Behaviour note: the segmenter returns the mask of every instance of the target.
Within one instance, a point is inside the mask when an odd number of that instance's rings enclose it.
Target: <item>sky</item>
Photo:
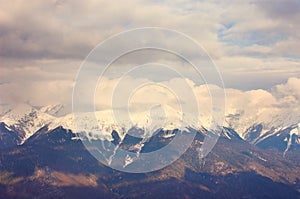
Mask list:
[[[273,107],[282,107],[299,105],[300,91],[300,1],[294,0],[274,0],[270,1],[254,0],[232,1],[218,0],[197,1],[193,0],[147,1],[142,0],[116,1],[89,0],[85,1],[73,0],[48,0],[44,1],[34,0],[29,2],[20,0],[0,1],[0,104],[8,104],[26,102],[36,106],[43,106],[57,103],[70,104],[72,100],[72,94],[78,71],[90,52],[100,43],[115,35],[132,29],[146,27],[160,27],[177,31],[192,38],[203,47],[215,64],[221,75],[230,105],[236,103],[241,107],[262,104],[266,101],[271,102]],[[140,64],[154,58],[164,64],[172,66],[184,76],[193,75],[193,70],[189,71],[189,67],[177,58],[161,53],[147,52],[138,52],[119,60],[115,65],[115,70],[110,71],[111,76],[104,76],[104,89],[110,88],[111,82],[117,81],[113,75],[117,71],[123,71],[127,64]],[[173,46],[178,46],[195,60],[200,58],[193,55],[194,52],[186,42],[180,42],[173,38],[158,37],[158,42],[164,42]],[[156,66],[157,77],[164,77],[175,85],[180,82],[168,77],[169,73]],[[145,73],[141,72],[140,77],[127,78],[129,86],[141,81]],[[258,100],[247,103],[237,103],[235,99],[249,99]],[[126,40],[115,46],[117,48],[132,45]],[[189,82],[193,89],[200,92],[202,86]],[[100,64],[91,73],[98,72],[105,67]],[[208,83],[220,86],[213,78]],[[146,90],[141,96],[152,93]],[[211,79],[208,72],[206,78]],[[235,106],[230,110],[238,110]],[[196,77],[191,76],[188,81]],[[117,49],[112,49],[112,54]]]

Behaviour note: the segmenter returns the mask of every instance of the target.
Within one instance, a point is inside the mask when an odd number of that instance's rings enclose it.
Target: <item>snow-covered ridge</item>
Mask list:
[[[133,113],[128,116],[128,112],[117,112],[118,115],[111,110],[106,110],[87,113],[74,113],[61,116],[57,116],[57,112],[63,112],[64,106],[62,105],[45,106],[45,107],[36,108],[28,104],[19,104],[15,106],[2,107],[2,116],[0,117],[0,121],[12,127],[25,134],[22,136],[23,142],[41,128],[47,124],[50,131],[58,126],[62,126],[75,132],[84,132],[92,138],[100,138],[111,139],[111,133],[114,129],[122,135],[123,134],[133,127],[140,128],[151,133],[160,128],[167,130],[174,130],[172,129],[183,127],[184,124],[182,118],[184,117],[182,113],[170,107],[165,107],[165,112],[162,113],[155,110],[150,113],[146,112]],[[190,120],[189,126],[198,126],[197,121]]]
[[[171,107],[164,107],[164,113],[159,109],[148,112],[141,112],[131,113],[128,117],[128,113],[124,111],[113,112],[112,110],[106,110],[89,113],[82,113],[68,114],[61,116],[57,113],[65,112],[65,106],[60,104],[37,108],[26,104],[20,104],[16,106],[1,107],[0,116],[0,121],[5,123],[9,128],[13,128],[24,134],[21,136],[23,142],[41,128],[47,124],[50,131],[58,126],[62,126],[75,132],[85,132],[92,139],[105,139],[112,140],[111,133],[114,129],[122,136],[130,129],[134,127],[142,129],[152,134],[157,129],[162,128],[165,130],[173,130],[188,127],[192,127],[196,129],[203,127],[209,130],[210,124],[210,120],[208,115],[202,115],[200,119],[202,123],[198,121],[193,121],[192,119]],[[296,138],[296,142],[300,145],[300,123],[295,120],[289,120],[288,115],[278,115],[271,120],[259,120],[264,118],[260,117],[254,118],[246,118],[241,111],[240,114],[229,114],[226,119],[227,123],[224,126],[234,130],[244,139],[254,144],[257,144],[270,137],[275,136],[288,131],[290,136],[285,139],[287,151],[291,146],[293,134]],[[225,131],[224,134],[229,140],[231,138],[230,132]],[[174,136],[172,133],[165,138]],[[184,122],[182,117],[186,117]]]
[[[22,138],[23,140],[24,141],[32,135],[39,129],[52,121],[53,121],[54,117],[48,114],[42,112],[38,110],[27,104],[19,104],[15,106],[7,108],[6,106],[6,110],[0,120],[6,124],[8,126],[15,127],[13,128],[17,130],[23,134]]]

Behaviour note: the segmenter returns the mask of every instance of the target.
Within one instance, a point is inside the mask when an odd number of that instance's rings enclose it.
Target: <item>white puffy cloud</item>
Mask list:
[[[296,78],[290,78],[287,82],[286,84],[281,84],[276,86],[276,94],[280,96],[281,97],[294,99],[295,102],[299,102],[300,100],[300,79]]]
[[[274,126],[284,127],[288,125],[299,123],[300,119],[300,113],[299,115],[300,107],[300,100],[299,96],[300,92],[300,79],[296,78],[291,78],[286,82],[276,86],[270,91],[260,89],[258,90],[242,91],[234,89],[226,89],[227,97],[226,114],[227,112],[227,122],[235,127],[240,133],[244,132],[248,127],[252,125],[261,123],[265,125],[266,129],[270,128]],[[235,116],[239,117],[238,121],[235,121],[236,117]]]
[[[129,108],[133,113],[149,111],[151,106],[159,104],[170,107],[178,111],[182,111],[180,106],[188,105],[190,110],[196,110],[197,107],[193,106],[191,97],[195,94],[198,105],[200,118],[202,124],[207,125],[212,118],[212,114],[223,114],[226,119],[225,125],[231,125],[237,129],[240,133],[244,132],[250,125],[262,123],[265,125],[266,129],[273,126],[280,126],[282,127],[296,123],[300,121],[299,109],[300,105],[300,93],[299,86],[300,79],[294,78],[290,78],[286,83],[275,86],[271,91],[261,89],[245,91],[234,89],[223,89],[214,85],[203,85],[197,86],[192,81],[175,78],[168,81],[163,81],[158,84],[147,84],[147,79],[138,79],[127,77],[125,82],[120,82],[116,79],[110,79],[104,78],[97,90],[96,100],[97,106],[97,110],[104,110],[113,108],[122,109]],[[187,92],[193,92],[193,95],[185,93],[189,100],[177,94],[183,84],[190,86],[193,89]],[[124,96],[118,100],[125,103],[119,103],[117,107],[113,98],[114,93],[116,97]],[[221,102],[213,102],[219,100],[226,100],[225,111],[223,112],[220,106],[225,105]],[[114,89],[118,82],[122,84],[121,89]],[[226,94],[225,98],[221,98],[224,91]],[[220,109],[219,111],[213,113],[213,109]]]

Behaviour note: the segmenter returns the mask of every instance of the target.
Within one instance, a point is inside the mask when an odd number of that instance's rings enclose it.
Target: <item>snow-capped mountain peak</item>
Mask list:
[[[196,129],[204,128],[209,130],[210,124],[209,116],[202,115],[198,122],[190,115],[181,112],[169,106],[164,107],[160,106],[151,107],[151,110],[128,113],[128,110],[119,110],[115,111],[109,110],[104,110],[87,113],[72,113],[60,115],[62,112],[66,112],[66,107],[61,104],[51,105],[37,108],[25,103],[12,106],[1,106],[1,112],[0,121],[5,123],[7,127],[17,131],[20,136],[21,144],[41,128],[47,125],[50,130],[60,126],[71,130],[75,133],[85,133],[89,139],[102,139],[113,140],[111,132],[116,131],[122,139],[131,128],[141,129],[148,133],[147,136],[150,136],[156,129],[171,130],[189,127]],[[300,123],[295,120],[290,120],[284,123],[284,116],[278,115],[271,120],[261,120],[261,117],[247,117],[241,110],[238,114],[231,114],[226,117],[227,125],[220,134],[230,139],[240,137],[246,141],[258,146],[267,148],[271,147],[278,146],[279,150],[285,153],[290,150],[296,145],[300,145]]]
[[[8,111],[5,112],[0,119],[2,123],[3,121],[7,126],[12,127],[16,130],[21,133],[22,141],[23,142],[32,135],[40,128],[53,121],[54,117],[46,113],[42,112],[26,103],[24,103],[15,105],[9,107]]]

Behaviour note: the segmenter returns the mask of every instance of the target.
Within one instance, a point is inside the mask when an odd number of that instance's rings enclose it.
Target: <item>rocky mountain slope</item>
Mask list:
[[[170,165],[160,170],[148,173],[136,174],[122,172],[114,170],[97,161],[86,149],[80,140],[76,139],[76,135],[71,131],[60,127],[50,130],[46,126],[38,131],[21,145],[19,145],[1,150],[0,169],[0,198],[30,198],[34,197],[43,198],[81,198],[85,197],[94,198],[151,198],[155,197],[162,198],[300,198],[300,188],[299,177],[300,170],[299,151],[294,151],[285,157],[279,152],[261,149],[244,141],[237,133],[230,129],[224,129],[218,142],[211,153],[206,158],[199,158],[199,148],[203,142],[205,130],[198,131],[192,144],[186,152],[176,161]],[[177,132],[168,132],[162,130],[151,140],[144,144],[144,149],[141,153],[153,151],[164,146],[171,141],[172,136],[166,136]],[[122,147],[129,150],[137,141],[126,137]],[[118,143],[119,137],[112,132],[113,142]]]
[[[100,126],[104,135],[101,139],[104,145],[97,146],[107,147],[116,146],[120,149],[132,152],[137,157],[143,153],[150,153],[166,146],[177,136],[189,136],[192,131],[196,136],[187,151],[177,160],[165,168],[147,173],[135,174],[118,171],[106,166],[93,157],[76,133],[76,126],[72,115],[57,116],[62,111],[63,107],[58,105],[51,107],[32,107],[28,104],[19,107],[7,109],[1,114],[0,133],[0,198],[60,198],[151,198],[155,197],[162,198],[300,198],[300,156],[299,127],[297,123],[286,126],[273,126],[268,131],[264,123],[257,123],[245,128],[245,132],[236,132],[232,125],[220,127],[217,132],[211,132],[205,128],[192,126],[185,128],[185,132],[178,129],[158,128],[149,139],[138,138],[132,135],[143,134],[145,129],[134,127],[119,128],[110,117],[106,117],[108,112],[98,113]],[[204,158],[200,157],[199,149],[202,145],[205,137],[210,133],[216,133],[220,134],[219,140],[211,152]],[[121,159],[123,166],[129,167],[135,164],[135,157]],[[88,132],[96,131],[100,128],[95,126],[87,120],[84,124]],[[161,157],[156,161],[164,161],[166,157]],[[111,160],[118,159],[112,155]]]

